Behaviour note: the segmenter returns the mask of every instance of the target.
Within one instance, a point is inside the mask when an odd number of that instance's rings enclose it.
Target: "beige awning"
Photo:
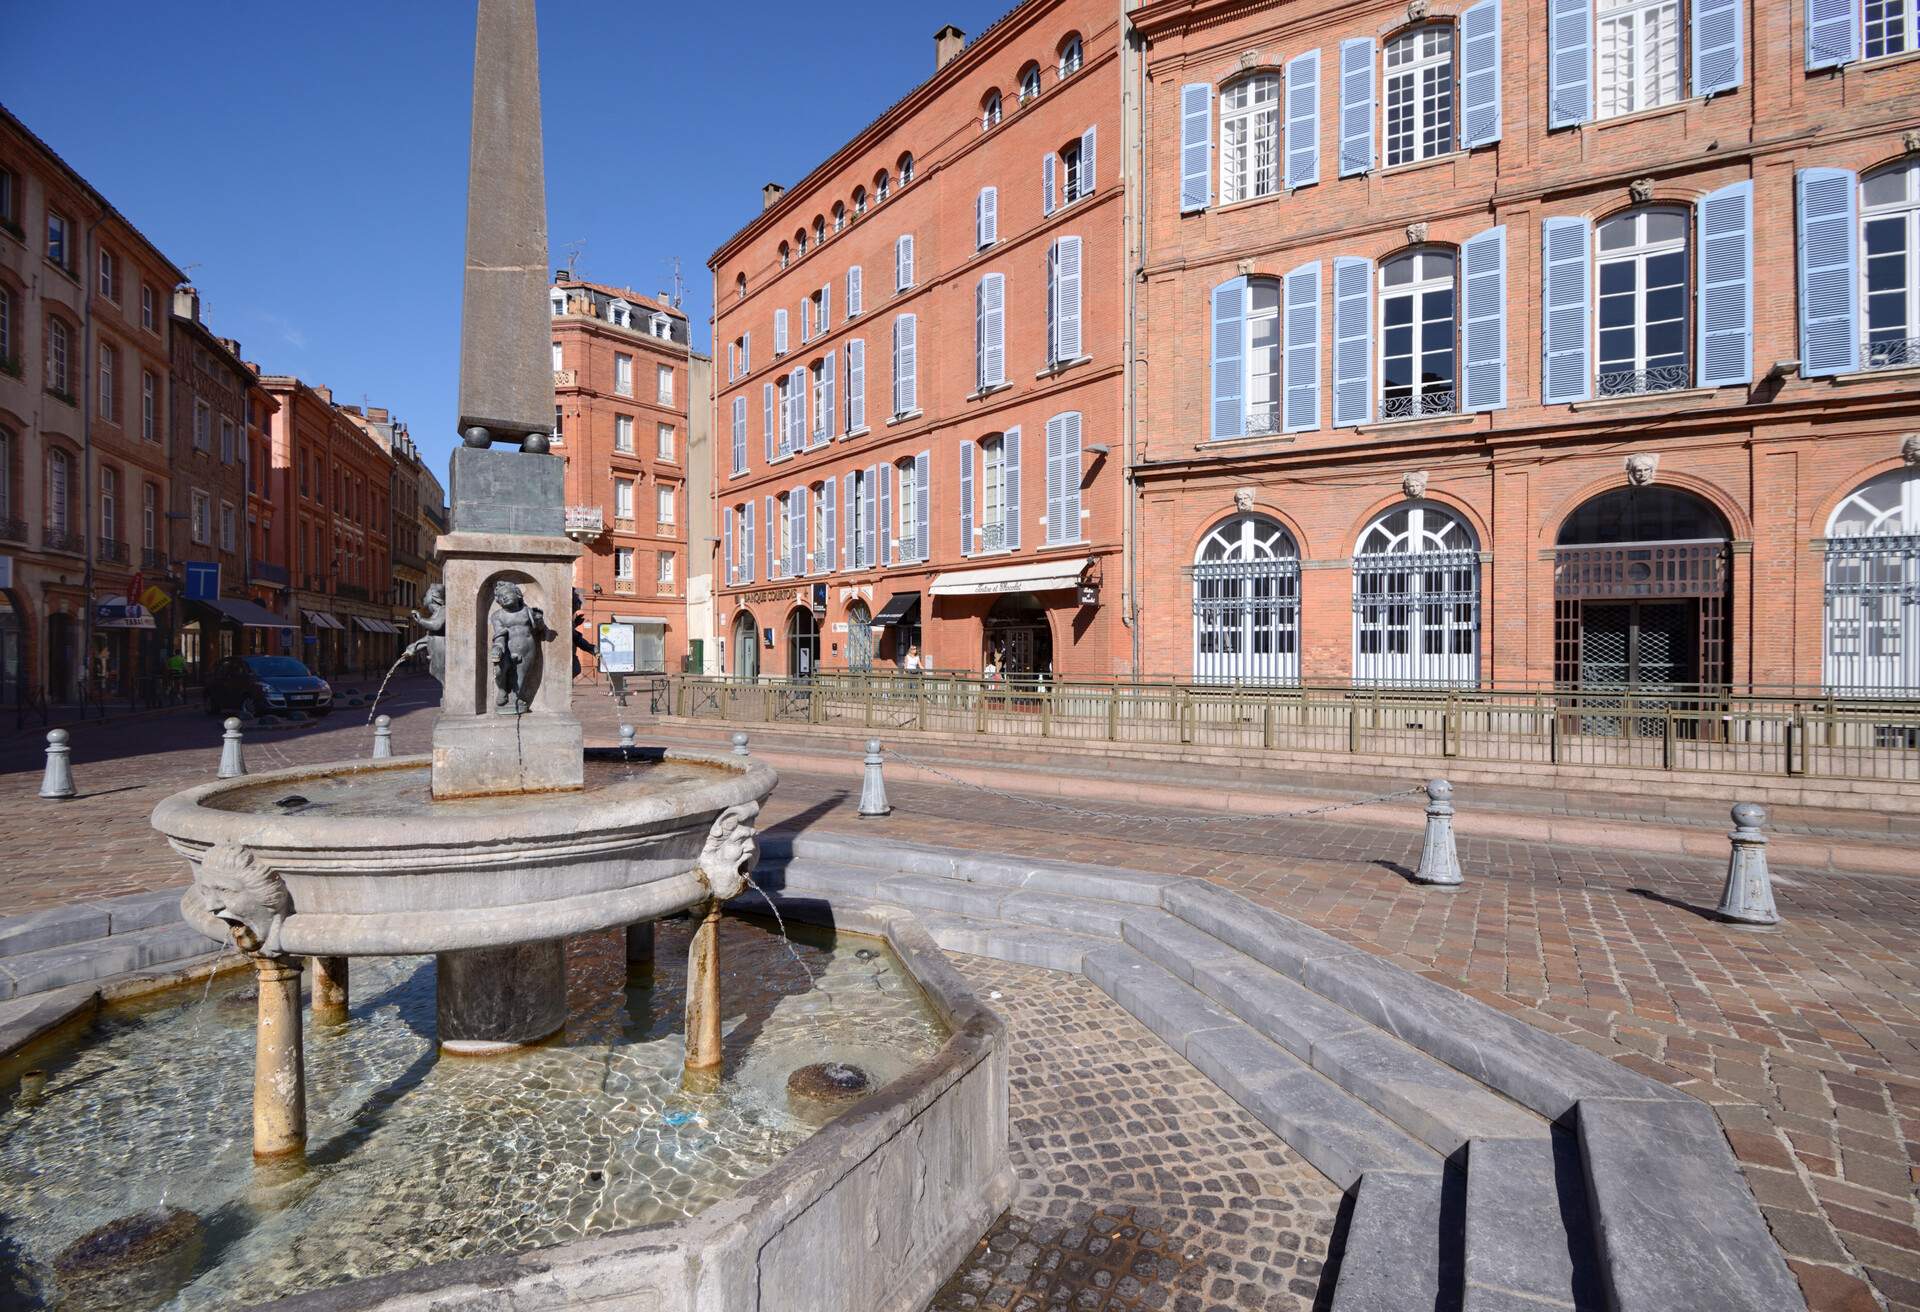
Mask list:
[[[946,572],[935,577],[929,590],[934,597],[1053,591],[1075,588],[1091,561],[1091,557],[1076,557],[983,569]]]

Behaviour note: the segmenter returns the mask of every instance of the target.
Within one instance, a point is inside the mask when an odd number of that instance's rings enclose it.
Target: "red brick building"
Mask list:
[[[669,296],[645,297],[630,290],[574,279],[557,270],[551,297],[556,410],[553,452],[566,458],[567,532],[588,549],[575,566],[575,585],[582,595],[581,635],[597,645],[600,624],[624,625],[640,671],[679,671],[688,649],[686,594],[688,538],[687,465],[690,396],[688,324]],[[581,652],[583,671],[598,669],[597,656]]]
[[[1130,14],[1146,44],[1142,105],[1144,255],[1134,464],[1142,670],[1223,681],[1803,685],[1912,694],[1920,682],[1920,70],[1910,9],[1844,0],[1589,0],[1249,5],[1209,0],[1149,0]]]
[[[1126,225],[1121,110],[1125,59],[1116,6],[1081,0],[1029,0],[969,44],[950,26],[937,34],[934,74],[791,188],[767,187],[762,213],[715,252],[714,477],[719,545],[713,617],[729,674],[790,674],[901,663],[917,643],[925,667],[979,670],[992,657],[1008,673],[1083,673],[1124,668],[1129,654],[1119,601],[1124,504]]]

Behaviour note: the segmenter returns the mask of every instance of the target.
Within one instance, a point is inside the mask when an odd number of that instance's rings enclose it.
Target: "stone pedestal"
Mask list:
[[[717,940],[721,909],[717,899],[707,903],[690,947],[685,1009],[686,1048],[685,1071],[689,1077],[717,1075],[723,1063]]]
[[[310,959],[314,974],[311,989],[311,1010],[316,1023],[344,1023],[349,1017],[349,959],[345,957],[314,957]]]
[[[291,1157],[304,1153],[306,1134],[302,1021],[300,1001],[301,959],[255,959],[257,992],[255,1077],[253,1103],[253,1157],[258,1161]]]
[[[439,1043],[443,1054],[466,1056],[491,1055],[543,1040],[563,1029],[567,1016],[567,984],[564,943],[558,939],[499,948],[442,953],[437,956],[437,1014]]]

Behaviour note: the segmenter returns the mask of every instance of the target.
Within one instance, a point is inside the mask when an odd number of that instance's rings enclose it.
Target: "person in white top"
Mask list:
[[[918,646],[914,645],[910,647],[905,657],[905,669],[910,672],[918,672],[922,666],[922,661]]]

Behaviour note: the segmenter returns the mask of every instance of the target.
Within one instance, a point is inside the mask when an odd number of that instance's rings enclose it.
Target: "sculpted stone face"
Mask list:
[[[736,896],[746,888],[748,876],[758,856],[755,825],[760,808],[758,801],[729,807],[716,818],[696,867],[715,897],[724,900]]]
[[[195,884],[207,913],[228,925],[240,950],[251,955],[277,953],[281,925],[293,909],[289,891],[279,877],[257,863],[250,852],[231,843],[221,843],[209,850],[196,871]]]

